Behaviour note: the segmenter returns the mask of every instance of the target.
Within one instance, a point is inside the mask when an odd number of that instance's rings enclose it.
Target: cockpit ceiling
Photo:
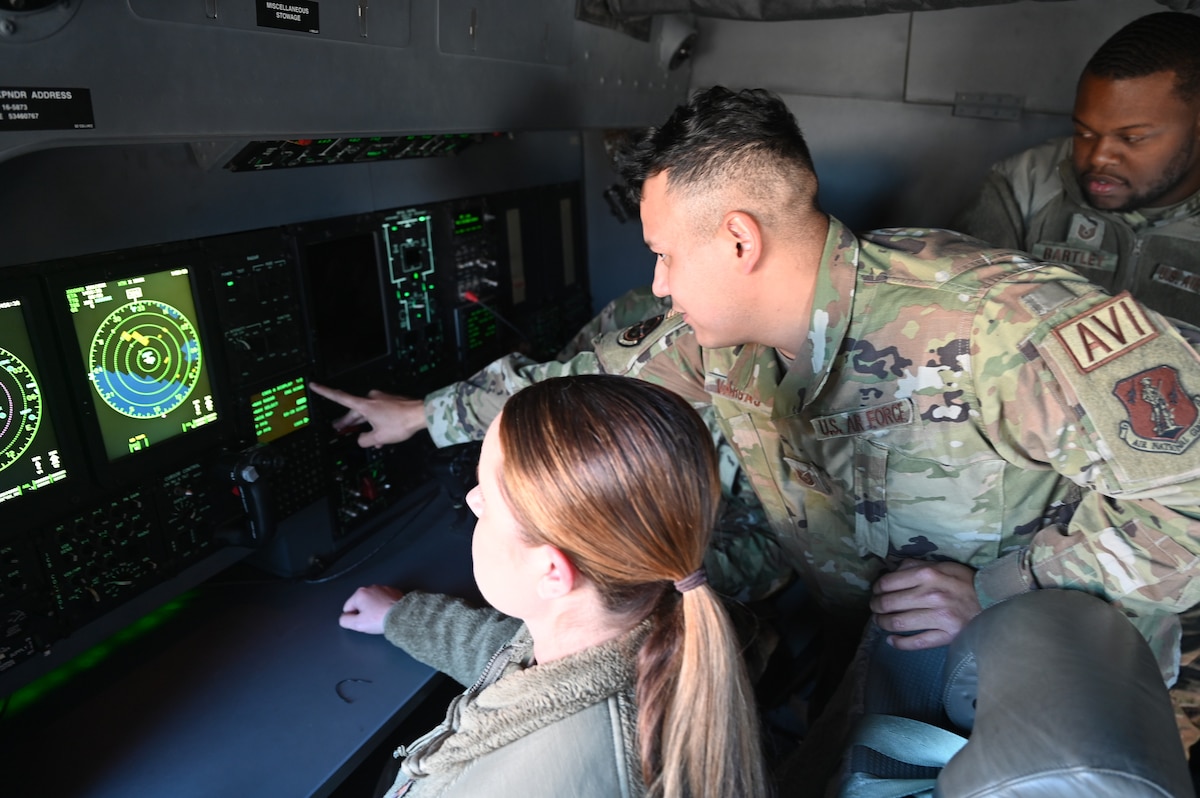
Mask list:
[[[838,18],[1005,4],[1019,0],[584,0],[590,5],[605,5],[610,16],[623,20],[657,14],[688,13],[698,16],[740,20],[778,21],[783,20]],[[1200,0],[1157,0],[1160,4],[1171,10],[1182,11],[1200,7]],[[1037,0],[1041,2],[1070,2],[1073,0]]]

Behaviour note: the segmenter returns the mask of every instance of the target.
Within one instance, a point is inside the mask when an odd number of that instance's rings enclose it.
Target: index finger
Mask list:
[[[315,382],[309,381],[308,388],[318,395],[352,410],[357,410],[363,400],[359,397],[341,390],[328,387]]]

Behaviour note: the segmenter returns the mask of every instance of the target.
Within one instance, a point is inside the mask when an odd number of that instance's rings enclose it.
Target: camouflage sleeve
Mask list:
[[[756,601],[770,596],[789,581],[794,572],[742,468],[737,454],[725,436],[705,385],[704,356],[692,332],[679,315],[648,319],[618,334],[604,336],[597,341],[597,355],[604,371],[653,382],[678,393],[695,407],[710,430],[716,448],[724,502],[705,561],[709,582],[719,594],[738,601]]]
[[[733,451],[723,435],[704,385],[704,369],[701,349],[683,318],[659,315],[622,330],[605,333],[596,340],[596,352],[583,352],[565,363],[553,362],[538,364],[515,354],[494,362],[468,380],[450,385],[425,397],[425,409],[431,435],[437,445],[444,446],[481,439],[509,395],[537,381],[570,374],[613,373],[661,384],[690,400],[710,428],[716,447],[725,503],[705,562],[712,586],[724,595],[746,602],[766,597],[788,581],[792,572]]]
[[[682,396],[698,408],[711,404],[711,398],[705,388],[705,370],[702,351],[690,327],[683,320],[682,315],[665,314],[643,321],[617,333],[607,334],[596,340],[596,355],[603,372],[628,376],[661,385]]]
[[[622,330],[644,320],[665,314],[670,306],[670,298],[659,298],[652,293],[651,286],[645,285],[632,289],[608,303],[593,319],[580,329],[570,342],[557,354],[556,359],[566,362],[580,352],[594,350],[594,340],[602,334]]]
[[[986,177],[981,189],[971,203],[961,210],[951,223],[951,228],[980,239],[996,247],[1015,249],[1025,249],[1026,225],[1014,194],[1013,187],[1000,171],[993,168]]]
[[[428,394],[423,401],[430,435],[437,446],[443,447],[482,439],[490,423],[499,413],[508,397],[527,386],[546,379],[573,374],[599,373],[600,368],[594,352],[583,352],[565,363],[554,361],[537,363],[524,356],[514,353],[491,363],[471,377]]]
[[[598,373],[600,369],[592,353],[595,339],[606,333],[616,333],[643,320],[664,314],[669,306],[669,299],[656,298],[648,285],[633,289],[611,302],[576,335],[559,353],[556,361],[539,364],[521,355],[513,353],[490,364],[471,377],[432,392],[425,397],[425,413],[429,431],[435,444],[443,447],[482,439],[488,426],[501,409],[508,396],[532,383],[553,377],[574,374]]]
[[[1178,612],[1200,601],[1200,455],[1200,358],[1162,317],[1143,308],[1126,293],[1112,298],[1075,276],[1038,285],[1036,274],[997,289],[1020,297],[991,307],[977,318],[970,349],[984,424],[990,439],[1005,458],[1032,470],[1055,471],[1079,487],[1079,502],[1068,520],[1035,531],[1025,547],[980,570],[975,582],[985,607],[1022,590],[1049,587],[1081,589],[1102,596],[1133,613],[1146,616]]]
[[[769,598],[790,582],[795,572],[770,525],[762,506],[752,490],[726,499],[722,507],[704,563],[710,584],[721,595],[739,602],[753,602]]]

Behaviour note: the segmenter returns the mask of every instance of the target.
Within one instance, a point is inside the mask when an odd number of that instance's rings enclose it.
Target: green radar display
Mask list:
[[[97,326],[88,350],[89,374],[101,399],[116,412],[132,418],[152,418],[165,416],[186,401],[196,387],[201,371],[201,348],[196,330],[189,319],[176,308],[162,301],[139,299],[117,307]]]
[[[94,392],[96,416],[109,460],[126,456],[217,420],[203,349],[195,321],[196,309],[187,268],[179,268],[66,289],[66,297],[89,381]]]
[[[0,300],[0,503],[7,502],[65,479],[67,475],[58,447],[57,437],[43,405],[44,397],[21,301],[17,299]]]
[[[4,348],[0,348],[0,469],[20,459],[30,446],[39,429],[42,410],[40,388],[29,367],[18,357]]]

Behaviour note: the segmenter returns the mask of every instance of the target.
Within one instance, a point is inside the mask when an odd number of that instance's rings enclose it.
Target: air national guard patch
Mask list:
[[[625,347],[637,347],[652,332],[660,325],[665,317],[665,313],[639,322],[621,332],[618,338],[618,343]]]
[[[1057,390],[1082,426],[1097,440],[1089,455],[1107,485],[1106,491],[1141,491],[1179,482],[1178,474],[1200,472],[1200,446],[1193,445],[1200,436],[1200,359],[1195,351],[1171,332],[1162,318],[1141,306],[1125,292],[1080,312],[1052,328],[1052,332],[1033,344],[1056,379]]]
[[[1129,419],[1119,423],[1119,436],[1130,446],[1141,451],[1180,454],[1193,444],[1200,435],[1199,413],[1196,396],[1189,395],[1181,384],[1179,372],[1174,367],[1163,365],[1137,373],[1117,382],[1113,392],[1124,406]]]

